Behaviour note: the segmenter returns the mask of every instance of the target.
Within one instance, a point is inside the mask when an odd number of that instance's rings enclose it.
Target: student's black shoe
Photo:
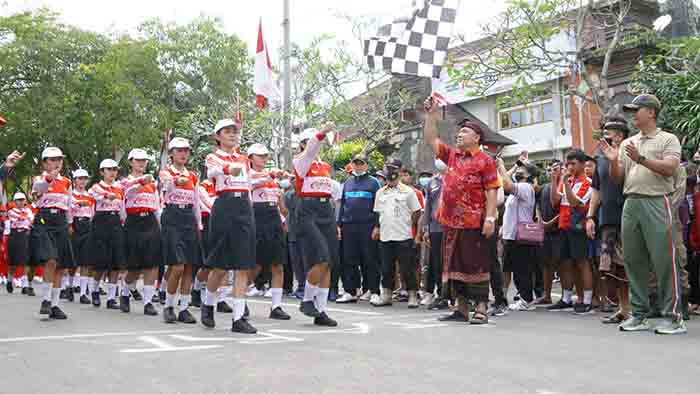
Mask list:
[[[299,308],[302,313],[307,316],[310,317],[318,318],[321,314],[317,309],[314,304],[313,301],[302,301]]]
[[[142,301],[143,299],[143,297],[138,290],[134,289],[135,290],[131,290],[131,295],[134,299],[134,300],[138,301]]]
[[[179,312],[177,320],[180,322],[187,324],[195,324],[198,322],[197,321],[194,317],[188,310],[184,310]]]
[[[154,294],[152,297],[151,302],[155,304],[161,303],[160,302],[159,294]]]
[[[321,312],[319,316],[314,319],[314,323],[315,325],[331,327],[335,327],[338,325],[337,321],[331,319],[325,312]]]
[[[174,307],[167,307],[163,310],[163,314],[164,322],[167,323],[176,323],[177,319],[177,318],[174,311]]]
[[[73,286],[73,292],[76,293],[80,293],[80,288],[79,286],[75,286],[74,288]]]
[[[236,321],[233,321],[231,330],[232,332],[248,334],[255,334],[257,333],[257,329],[252,326],[249,322],[243,319],[240,319]]]
[[[224,301],[219,301],[216,306],[216,311],[219,313],[232,313],[233,311],[231,307]]]
[[[67,319],[67,315],[57,306],[55,306],[50,308],[50,311],[49,318],[57,320],[63,320]]]
[[[120,310],[125,313],[130,313],[130,297],[128,296],[120,296]]]
[[[66,300],[69,302],[74,302],[75,299],[74,294],[74,293],[71,288],[69,288],[65,290],[66,294]]]
[[[164,291],[159,291],[159,301],[161,305],[165,305],[166,299],[166,292]]]
[[[8,279],[8,283],[6,285],[6,289],[9,294],[12,294],[14,290],[14,287],[11,279]]]
[[[63,300],[67,299],[67,291],[65,289],[61,289],[59,299]]]
[[[201,307],[201,291],[199,290],[192,290],[191,293],[191,300],[190,305],[197,308]]]
[[[46,300],[43,300],[41,304],[40,312],[38,312],[42,315],[49,315],[51,311],[51,302]]]
[[[36,295],[33,287],[28,287],[26,293],[24,293],[28,296],[32,296],[32,297]]]
[[[208,328],[215,328],[214,311],[214,305],[202,305],[201,310],[201,316],[200,320],[203,325]]]
[[[270,319],[279,320],[290,320],[291,316],[285,312],[283,311],[281,307],[276,307],[275,309],[271,310],[269,317]]]
[[[21,291],[21,294],[26,295],[27,295],[28,289],[28,287],[23,287]]]
[[[151,316],[157,316],[158,314],[157,310],[155,308],[152,303],[148,303],[144,305],[144,315]]]
[[[102,296],[106,296],[107,294],[104,289],[100,288],[99,290],[99,294]]]
[[[116,310],[120,309],[118,303],[117,305],[117,301],[113,299],[107,301],[106,308],[112,310]]]
[[[97,291],[93,291],[91,295],[92,297],[92,305],[95,307],[100,307],[101,303],[100,297],[100,293]]]
[[[85,295],[81,295],[79,300],[80,304],[91,304],[91,300]]]

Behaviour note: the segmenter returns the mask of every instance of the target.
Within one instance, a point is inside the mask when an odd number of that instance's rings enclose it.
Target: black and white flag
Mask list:
[[[380,27],[376,37],[372,37],[364,42],[364,54],[367,58],[367,64],[372,70],[381,68],[392,73],[416,75],[424,77],[439,78],[442,67],[447,59],[448,44],[451,38],[460,0],[424,0],[422,6],[414,10],[412,17],[395,19],[391,24]]]

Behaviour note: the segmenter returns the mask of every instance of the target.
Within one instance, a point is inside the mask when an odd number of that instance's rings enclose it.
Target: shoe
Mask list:
[[[491,311],[490,309],[489,315],[493,317],[493,316],[500,317],[504,316],[508,314],[508,306],[504,304],[492,304]]]
[[[574,314],[581,315],[589,314],[594,313],[593,309],[591,304],[576,303],[574,307]]]
[[[604,313],[611,313],[616,312],[617,308],[613,305],[609,303],[607,303],[600,306],[599,310]]]
[[[271,289],[269,289],[264,293],[264,297],[267,298],[271,298],[272,296]]]
[[[107,294],[105,290],[101,288],[99,290],[99,294],[102,296],[106,296]]]
[[[335,327],[338,325],[337,321],[331,319],[325,312],[321,312],[319,316],[314,319],[314,325],[324,326],[331,327]]]
[[[144,315],[151,316],[157,316],[158,314],[157,310],[155,308],[152,303],[148,303],[144,305]]]
[[[562,311],[569,311],[573,309],[573,303],[567,303],[560,299],[557,303],[545,308],[549,311],[557,312]]]
[[[73,288],[74,295],[76,293],[80,293],[80,288],[79,286],[76,286],[74,287]]]
[[[130,297],[128,296],[120,296],[120,310],[124,313],[130,313]]]
[[[74,302],[75,298],[75,295],[72,288],[69,288],[65,290],[66,296],[66,300],[69,302]]]
[[[135,290],[131,290],[131,295],[134,299],[134,300],[138,301],[142,301],[143,299],[143,297],[137,289],[133,289]]]
[[[159,294],[154,294],[152,297],[151,302],[155,304],[155,303],[159,303],[160,301],[160,299]]]
[[[164,291],[159,291],[158,295],[160,304],[163,305],[165,305],[166,297],[166,292]]]
[[[441,316],[437,318],[438,321],[445,322],[468,322],[468,318],[458,311],[454,311],[453,313],[446,315]]]
[[[36,295],[33,287],[28,287],[27,290],[26,295],[28,296],[32,296],[32,297]]]
[[[80,304],[91,304],[91,302],[90,298],[87,297],[87,295],[81,295],[79,300]]]
[[[120,308],[116,300],[114,299],[110,299],[112,300],[107,300],[106,307],[108,309],[112,310],[116,310],[120,309]]]
[[[290,320],[291,316],[285,312],[283,311],[281,307],[276,307],[275,309],[271,310],[269,317],[270,319],[279,320]]]
[[[26,295],[27,295],[28,289],[28,287],[23,287],[21,291],[21,294]]]
[[[312,317],[316,318],[320,316],[321,314],[317,309],[314,304],[313,301],[303,301],[300,305],[300,310],[305,316]]]
[[[420,305],[425,306],[430,306],[433,302],[435,298],[433,294],[427,293],[426,294],[422,299],[421,298]]]
[[[328,302],[336,302],[338,298],[338,294],[337,291],[330,291],[328,297]]]
[[[57,306],[50,307],[50,311],[49,318],[57,320],[63,320],[67,319],[67,315]]]
[[[64,300],[67,299],[67,293],[65,289],[61,289],[59,298],[60,300]]]
[[[682,319],[677,321],[672,321],[667,324],[658,327],[654,330],[655,334],[666,335],[672,335],[683,334],[687,333],[687,329],[684,321]]]
[[[233,321],[231,330],[232,332],[248,334],[255,334],[257,333],[257,329],[252,326],[248,321],[243,319],[238,319],[240,320]]]
[[[370,304],[374,305],[381,302],[381,296],[378,294],[372,294],[370,297],[370,301],[369,299]]]
[[[619,330],[622,331],[628,332],[645,331],[649,331],[651,328],[649,323],[647,319],[638,317],[632,316],[619,325]]]
[[[541,297],[533,301],[532,305],[551,305],[552,303],[552,302],[551,298],[547,298]]]
[[[264,295],[264,292],[258,289],[254,286],[252,286],[248,291],[246,294],[248,297],[256,297]]]
[[[415,309],[419,307],[419,304],[417,295],[417,291],[413,290],[409,292],[408,307],[410,309]]]
[[[625,320],[624,316],[619,313],[615,313],[615,314],[609,316],[601,320],[602,325],[603,324],[618,324],[618,325],[624,321],[626,321]]]
[[[233,311],[231,307],[224,301],[219,301],[216,306],[216,312],[221,313],[232,313]]]
[[[247,305],[246,303],[244,313],[242,317],[242,319],[247,320],[249,320],[250,315],[250,311]]]
[[[179,322],[187,324],[195,324],[198,322],[197,321],[191,313],[186,309],[184,310],[179,312],[177,319]]]
[[[378,298],[374,300],[377,302],[371,302],[373,306],[377,307],[386,306],[391,306],[392,304],[392,296],[390,290],[386,289],[385,290],[382,296],[378,295],[377,294]]]
[[[168,307],[164,308],[163,313],[164,322],[172,324],[177,322],[177,318],[174,311],[174,307],[170,306],[172,307]]]
[[[447,300],[443,299],[439,297],[436,297],[430,305],[429,304],[427,310],[443,310],[448,309],[449,306]]]
[[[101,303],[100,297],[100,293],[97,291],[93,291],[91,295],[92,297],[92,305],[95,307],[100,307]]]
[[[51,302],[46,300],[43,300],[41,304],[40,312],[38,312],[42,315],[49,315],[51,311]]]
[[[206,305],[202,305],[201,310],[201,315],[200,320],[203,325],[208,328],[215,328],[214,311],[214,306]]]
[[[358,298],[347,292],[338,298],[337,298],[335,302],[339,304],[353,303],[357,303]]]
[[[366,291],[363,295],[359,297],[359,301],[366,301],[364,302],[370,301],[372,295],[371,291]]]
[[[8,281],[6,285],[6,289],[9,294],[12,294],[14,290],[14,288],[12,282],[13,281]],[[24,292],[24,289],[23,290]]]
[[[201,307],[201,291],[199,290],[192,290],[191,293],[191,298],[190,305],[197,308]]]
[[[302,288],[298,288],[294,293],[294,297],[300,300],[302,300],[304,295],[304,289]]]
[[[520,298],[519,300],[508,306],[508,309],[514,311],[535,311],[536,309],[537,308],[533,305],[524,300],[525,299]]]

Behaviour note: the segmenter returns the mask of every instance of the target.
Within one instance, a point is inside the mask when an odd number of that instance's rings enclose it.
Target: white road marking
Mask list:
[[[429,328],[444,327],[448,325],[443,323],[427,324],[416,324],[410,323],[392,322],[388,322],[385,324],[389,325],[401,327],[403,329],[411,330],[414,329],[420,329]]]
[[[30,341],[53,340],[75,339],[80,338],[97,338],[115,336],[149,335],[179,333],[191,331],[189,330],[160,330],[156,331],[143,331],[121,332],[107,332],[103,333],[81,334],[47,336],[25,337],[4,338],[0,338],[0,343],[25,342]]]
[[[223,341],[228,342],[236,342],[246,344],[266,344],[271,343],[294,342],[299,342],[304,340],[301,338],[287,337],[259,331],[257,336],[252,336],[244,338],[231,336],[227,337],[195,337],[187,335],[170,335],[172,338],[188,342],[219,342]]]
[[[315,330],[297,330],[277,329],[269,330],[269,332],[276,333],[301,334],[368,334],[370,330],[369,324],[363,323],[353,323],[354,328],[342,329]]]
[[[331,308],[327,308],[327,311],[332,312],[355,314],[370,316],[380,316],[384,315],[383,313],[355,310],[349,309]],[[271,301],[257,300],[252,299],[248,298],[245,302],[256,304],[254,303],[261,304],[271,304]],[[300,306],[298,304],[282,303],[283,306],[297,308]]]
[[[153,348],[129,349],[120,350],[120,353],[147,353],[162,352],[181,351],[200,350],[204,350],[218,348],[223,347],[220,345],[205,345],[195,346],[179,347],[173,346],[161,340],[154,337],[148,336],[140,336],[139,339],[150,344],[156,346]]]

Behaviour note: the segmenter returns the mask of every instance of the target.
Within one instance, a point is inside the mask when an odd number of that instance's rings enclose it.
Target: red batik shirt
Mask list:
[[[481,229],[485,214],[486,206],[486,190],[498,189],[500,183],[498,178],[495,160],[479,149],[469,152],[464,152],[440,142],[438,156],[437,157],[447,164],[448,168],[443,177],[443,187],[436,215],[439,223],[449,228],[468,229]]]

